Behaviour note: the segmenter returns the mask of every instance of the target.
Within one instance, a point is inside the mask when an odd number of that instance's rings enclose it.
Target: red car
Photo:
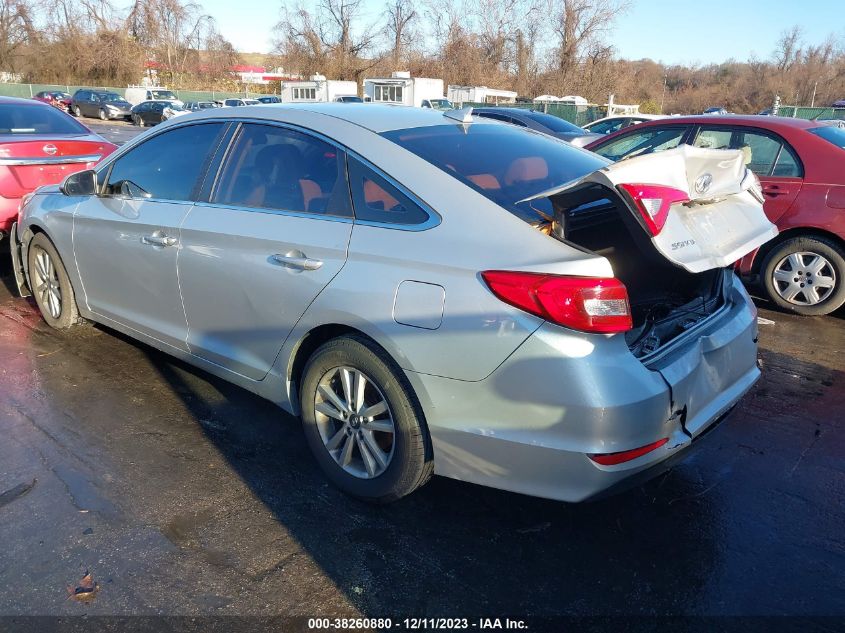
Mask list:
[[[66,112],[70,113],[71,99],[71,95],[67,93],[59,91],[43,91],[36,94],[33,98],[58,108]]]
[[[115,150],[116,146],[97,135],[69,115],[40,101],[7,97],[0,97],[0,240],[7,236],[17,216],[22,197],[42,185],[61,183],[68,174],[91,168],[100,160]]]
[[[745,152],[747,167],[759,177],[766,200],[763,209],[780,231],[779,236],[737,262],[738,271],[748,282],[759,284],[769,299],[777,305],[803,315],[824,315],[845,304],[845,130],[834,123],[777,117],[728,115],[716,117],[708,116],[673,117],[640,123],[592,142],[585,147],[613,161],[672,148],[682,144],[714,148],[739,149]]]

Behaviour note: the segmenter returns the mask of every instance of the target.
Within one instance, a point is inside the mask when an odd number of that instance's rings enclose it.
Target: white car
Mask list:
[[[667,115],[634,114],[632,115],[617,115],[605,117],[592,122],[583,126],[582,127],[590,132],[600,134],[609,134],[636,124],[646,121],[667,118]]]

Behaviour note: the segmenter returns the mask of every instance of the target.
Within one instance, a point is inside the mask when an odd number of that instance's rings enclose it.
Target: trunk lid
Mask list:
[[[562,186],[533,196],[529,200],[547,197],[552,199],[565,197],[569,192],[594,184],[602,186],[616,193],[639,222],[659,253],[673,264],[695,273],[728,266],[777,235],[778,231],[763,212],[763,198],[757,178],[746,168],[744,154],[738,150],[713,150],[683,145],[671,150],[619,161]],[[655,235],[650,234],[643,222],[643,216],[624,186],[633,184],[669,187],[685,194],[686,200],[670,204],[664,223]]]
[[[0,195],[7,198],[18,198],[42,185],[60,182],[69,174],[92,167],[103,157],[114,151],[114,146],[103,139],[85,136],[65,138],[29,136],[25,139],[0,137],[0,170],[6,170],[8,176],[0,178]]]

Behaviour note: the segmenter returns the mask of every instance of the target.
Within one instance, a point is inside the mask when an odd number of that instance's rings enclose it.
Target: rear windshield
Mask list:
[[[535,222],[547,219],[552,215],[551,203],[547,198],[524,203],[519,201],[573,180],[610,164],[604,159],[546,135],[507,125],[492,123],[474,123],[470,125],[443,125],[388,131],[383,136],[422,158],[527,222]]]
[[[528,117],[545,126],[555,132],[560,133],[569,133],[584,134],[585,130],[559,117],[540,112],[530,111],[520,113]]]
[[[809,132],[818,136],[842,149],[845,149],[845,129],[831,125],[820,127],[810,129]]]
[[[31,135],[70,135],[89,134],[88,130],[68,115],[51,106],[22,106],[10,104],[0,104],[0,134]]]

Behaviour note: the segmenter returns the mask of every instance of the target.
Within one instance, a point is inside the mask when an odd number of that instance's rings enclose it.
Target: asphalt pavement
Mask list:
[[[0,583],[0,615],[27,614],[58,615],[258,615],[420,617],[599,615],[845,615],[845,314],[809,319],[761,308],[760,347],[763,377],[724,424],[672,471],[631,491],[590,504],[570,505],[492,490],[436,477],[416,494],[388,507],[373,507],[352,500],[328,485],[310,456],[298,422],[269,403],[103,327],[88,325],[65,332],[52,331],[40,318],[32,301],[14,297],[5,244],[0,242]],[[88,571],[98,588],[87,602],[68,597]]]

